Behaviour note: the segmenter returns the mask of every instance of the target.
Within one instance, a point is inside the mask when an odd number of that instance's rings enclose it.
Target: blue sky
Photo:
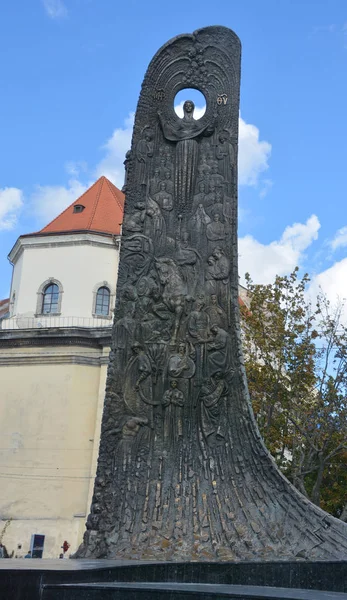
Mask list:
[[[131,136],[131,114],[135,109],[144,73],[154,53],[171,37],[213,24],[231,27],[240,37],[243,45],[240,135],[240,274],[248,269],[257,281],[271,281],[276,273],[286,274],[297,264],[312,275],[316,287],[319,283],[332,298],[347,296],[347,82],[347,4],[345,0],[238,0],[188,2],[92,0],[13,0],[0,5],[0,299],[8,294],[11,272],[6,256],[19,235],[37,230],[75,199],[101,174],[108,176],[120,187],[122,182],[122,160]]]

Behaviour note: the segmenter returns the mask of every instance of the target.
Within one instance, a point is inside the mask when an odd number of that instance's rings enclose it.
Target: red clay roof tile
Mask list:
[[[124,194],[103,175],[79,198],[40,231],[39,233],[47,233],[77,231],[97,231],[119,235],[121,230],[121,224],[123,220],[124,198]],[[85,208],[80,212],[74,212],[74,205],[81,205]]]

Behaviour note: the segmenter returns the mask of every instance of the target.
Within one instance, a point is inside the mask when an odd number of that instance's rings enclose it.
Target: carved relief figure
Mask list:
[[[120,372],[124,372],[124,370],[130,357],[130,349],[134,339],[136,324],[136,320],[134,319],[135,309],[135,303],[128,303],[124,308],[124,315],[122,318],[115,322],[113,335],[114,341],[114,345],[116,356],[116,364],[117,368]]]
[[[234,181],[235,161],[235,153],[233,145],[230,142],[230,135],[229,131],[225,130],[219,134],[219,143],[216,149],[216,157],[220,165],[221,165],[220,170],[224,178],[229,184],[229,188],[228,193],[232,193],[231,182]]]
[[[195,354],[194,349],[189,353],[187,344],[183,342],[178,344],[176,353],[171,355],[168,362],[168,377],[177,379],[179,388],[187,395],[188,393],[188,384],[190,379],[194,376],[196,367],[192,358]]]
[[[202,204],[199,204],[195,212],[191,218],[189,223],[191,230],[191,237],[193,245],[195,246],[200,253],[205,253],[206,249],[205,235],[206,233],[206,226],[211,223],[211,219],[206,213]]]
[[[146,273],[152,260],[153,254],[153,241],[147,236],[139,233],[128,237],[124,237],[123,242],[122,240],[123,250],[122,259],[119,270],[119,285],[132,284],[136,282],[142,275]]]
[[[223,441],[225,437],[226,417],[225,402],[228,392],[228,388],[224,378],[224,374],[220,371],[216,371],[210,379],[205,380],[201,388],[199,396],[200,425],[203,436],[208,445],[212,446],[219,442]]]
[[[173,196],[167,190],[167,186],[166,181],[161,181],[159,185],[159,192],[156,193],[154,197],[155,200],[162,210],[164,216],[168,231],[172,232],[174,228],[174,214],[173,210],[174,206]]]
[[[210,324],[208,315],[204,311],[205,303],[203,298],[198,298],[195,302],[194,309],[189,316],[187,325],[189,341],[193,344],[196,352],[196,383],[199,385],[203,378],[203,374],[207,369],[207,362],[206,343],[209,338],[209,326]]]
[[[157,270],[159,275],[159,279],[163,289],[162,294],[163,303],[170,311],[174,313],[175,317],[171,340],[172,345],[176,343],[178,333],[184,308],[185,300],[187,293],[187,286],[180,273],[177,265],[172,259],[166,258],[160,258],[155,261]],[[155,309],[160,310],[160,303]]]
[[[223,176],[219,174],[218,169],[218,164],[214,163],[213,164],[211,170],[211,180],[215,186],[217,190],[219,187],[222,191],[224,188],[224,183],[225,181]]]
[[[219,214],[221,221],[222,219],[224,205],[223,202],[223,194],[220,190],[216,190],[214,200],[214,204],[210,207],[209,214],[212,216],[217,213]]]
[[[162,400],[162,405],[164,409],[163,428],[163,432],[164,444],[168,443],[169,445],[178,441],[183,435],[183,430],[182,407],[184,406],[185,400],[183,392],[178,389],[177,382],[174,378],[170,384],[170,388],[164,392]]]
[[[189,247],[188,234],[183,232],[182,240],[177,240],[177,251],[175,256],[177,265],[180,267],[180,271],[187,286],[187,293],[190,295],[194,295],[199,275],[199,270],[201,258],[196,249]]]
[[[158,191],[159,191],[160,177],[160,170],[157,166],[154,171],[154,176],[150,179],[149,184],[149,196],[153,198]]]
[[[134,206],[133,211],[125,217],[124,222],[124,229],[133,232],[142,232],[143,229],[146,212],[145,210],[146,206],[144,202],[137,202]]]
[[[219,200],[217,200],[217,193],[216,188],[213,182],[210,182],[209,186],[209,190],[208,194],[206,194],[204,202],[205,209],[207,213],[211,216],[213,216],[213,214],[216,210],[216,204],[220,201],[220,197],[219,195]],[[221,207],[220,214],[222,214],[222,209]]]
[[[207,287],[208,294],[216,293],[219,301],[225,308],[227,306],[229,289],[228,288],[230,268],[230,260],[226,257],[223,249],[218,246],[213,252],[211,257],[208,260],[208,267],[205,272],[206,279],[208,278],[209,283]],[[212,279],[214,280],[214,284],[212,283]],[[214,288],[214,292],[210,290]]]
[[[198,185],[198,193],[194,195],[193,200],[192,211],[194,214],[200,204],[201,205],[204,206],[206,193],[205,188],[205,183],[204,181],[200,181]]]
[[[213,221],[206,226],[206,236],[208,240],[208,252],[212,253],[215,248],[220,246],[224,241],[226,237],[226,230],[225,225],[221,222],[219,212],[215,212],[213,217]]]
[[[171,170],[168,170],[168,168],[165,172],[165,177],[166,189],[173,197],[174,193],[174,183],[173,183]]]
[[[168,123],[164,120],[160,112],[158,114],[164,136],[169,141],[176,142],[175,181],[175,195],[178,212],[185,214],[186,211],[191,209],[192,196],[194,189],[197,172],[199,148],[197,138],[202,135],[209,135],[213,133],[214,128],[214,124],[209,123],[202,125],[198,121],[194,120],[193,115],[195,106],[192,101],[188,100],[183,104],[184,119],[177,118],[174,124]]]
[[[145,235],[152,239],[157,252],[160,251],[163,246],[164,248],[166,241],[165,239],[166,235],[166,223],[161,211],[160,207],[156,201],[149,196],[148,195],[146,205],[146,213],[147,217],[145,221],[145,225],[144,230]]]
[[[126,406],[132,414],[138,417],[147,418],[150,426],[153,427],[153,404],[159,403],[153,399],[152,378],[152,367],[149,358],[145,353],[143,347],[139,342],[135,342],[132,347],[133,355],[128,364],[125,372],[124,381],[124,401]]]
[[[139,141],[136,147],[136,157],[139,164],[139,180],[142,185],[147,185],[147,168],[148,158],[151,158],[153,156],[154,146],[153,138],[154,136],[153,131],[148,127],[146,127],[143,133],[144,137]]]
[[[208,371],[210,376],[219,371],[223,371],[225,373],[230,372],[232,362],[231,347],[231,338],[227,331],[216,325],[211,326],[211,332],[212,336],[207,344],[208,354]]]
[[[224,310],[220,307],[218,303],[218,299],[216,294],[210,294],[210,304],[206,307],[205,311],[208,315],[210,320],[211,327],[215,325],[224,329],[227,327],[227,316]]]

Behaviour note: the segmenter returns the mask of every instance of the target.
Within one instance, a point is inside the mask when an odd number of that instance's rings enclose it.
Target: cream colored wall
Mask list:
[[[23,264],[23,253],[18,259],[15,270],[13,268],[12,280],[10,294],[10,313],[16,312],[17,308],[17,302],[20,295],[21,287],[21,279]],[[13,292],[15,292],[15,299],[12,304]]]
[[[55,558],[59,556],[61,543],[66,539],[71,543],[71,551],[75,551],[82,538],[86,513],[95,474],[96,457],[98,449],[99,431],[105,384],[106,365],[100,363],[101,352],[88,348],[70,346],[66,347],[0,349],[0,370],[1,392],[0,415],[0,516],[2,520],[13,519],[5,533],[3,541],[9,551],[16,550],[18,544],[23,544],[23,550],[28,551],[32,532],[46,535],[44,558]],[[87,359],[92,359],[93,364],[72,364]],[[106,358],[110,349],[105,349],[104,353]]]
[[[61,309],[61,317],[76,317],[93,318],[93,290],[97,284],[107,281],[115,292],[117,277],[119,251],[111,238],[84,233],[75,235],[69,234],[61,236],[40,236],[32,238],[24,238],[19,242],[24,250],[20,257],[15,259],[11,297],[14,291],[16,296],[15,316],[33,317],[36,313],[37,301],[37,293],[42,283],[51,278],[58,280],[62,285],[63,289]]]

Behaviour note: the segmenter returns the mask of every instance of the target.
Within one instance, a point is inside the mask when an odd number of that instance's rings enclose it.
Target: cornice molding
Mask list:
[[[8,257],[11,264],[15,264],[23,253],[25,249],[33,249],[80,246],[79,245],[100,247],[109,249],[119,251],[120,240],[120,236],[106,234],[102,234],[83,232],[69,233],[56,235],[45,234],[41,234],[26,236],[20,236],[11,250]]]
[[[110,327],[96,328],[50,328],[34,330],[8,330],[0,331],[0,348],[44,347],[71,346],[79,346],[97,349],[99,350],[106,347],[110,346],[112,328],[110,324]]]
[[[47,355],[25,356],[0,356],[0,367],[36,365],[64,365],[68,364],[98,367],[108,364],[108,356],[90,357],[75,355],[61,355],[51,356]]]

